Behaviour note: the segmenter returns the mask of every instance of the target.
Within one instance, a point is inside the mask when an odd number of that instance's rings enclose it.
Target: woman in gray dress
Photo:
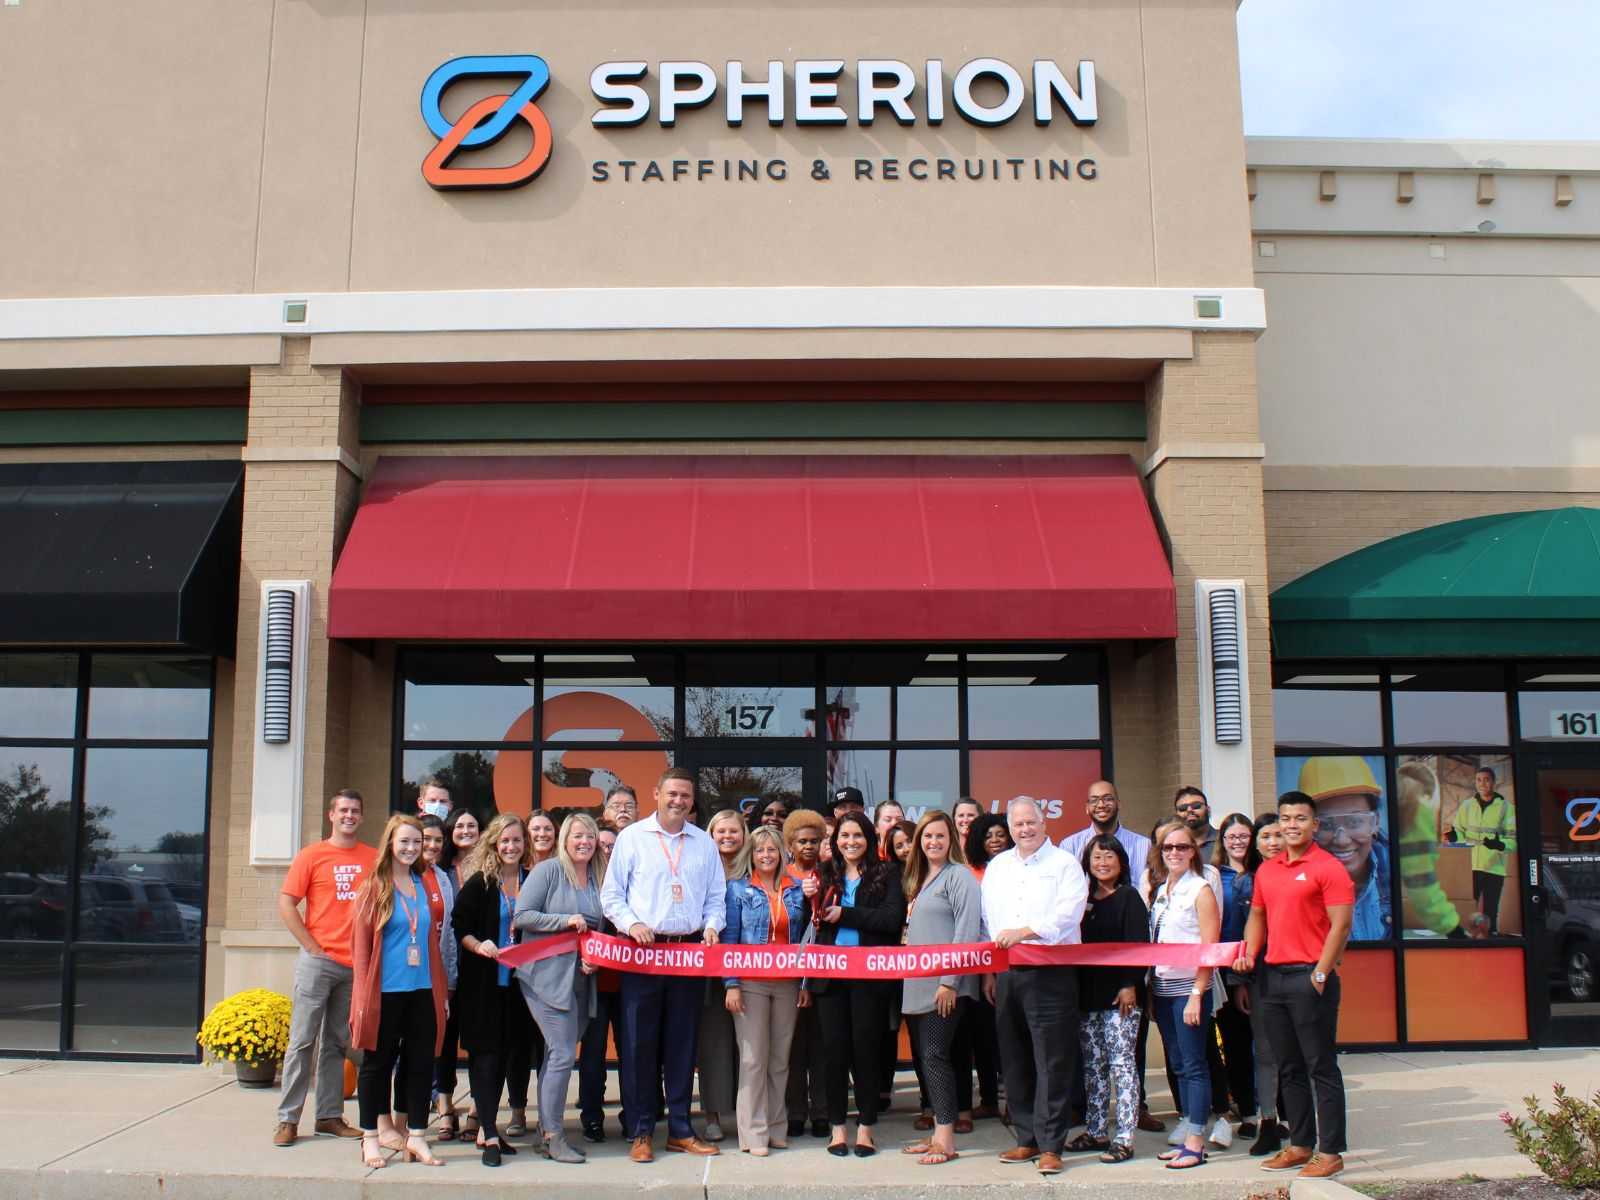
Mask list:
[[[521,966],[515,972],[525,1000],[543,1036],[544,1058],[538,1077],[538,1116],[544,1139],[544,1153],[558,1163],[583,1163],[585,1153],[566,1142],[562,1123],[570,1077],[575,1064],[578,1041],[594,1012],[595,987],[590,966],[574,950]],[[536,865],[521,887],[513,920],[513,928],[526,934],[548,934],[569,930],[580,932],[599,929],[603,919],[599,895],[605,864],[598,852],[598,830],[592,816],[574,812],[563,821],[557,840],[556,857]]]
[[[967,866],[953,818],[939,809],[927,812],[917,824],[903,880],[909,911],[906,945],[970,944],[982,940],[981,900],[977,879]],[[902,1011],[910,1018],[913,1041],[919,1055],[935,1121],[932,1136],[906,1147],[904,1153],[919,1154],[922,1165],[939,1165],[957,1158],[953,1132],[958,1113],[956,1078],[951,1055],[952,1043],[964,1010],[979,998],[979,975],[907,978],[903,984]]]

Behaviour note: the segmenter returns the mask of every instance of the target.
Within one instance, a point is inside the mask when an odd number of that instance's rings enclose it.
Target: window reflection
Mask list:
[[[1311,746],[1374,746],[1383,744],[1379,691],[1332,690],[1277,688],[1272,695],[1276,738],[1280,744]]]
[[[97,655],[92,659],[88,733],[91,738],[205,740],[209,735],[211,692],[211,665],[209,659],[145,656]]]
[[[1506,745],[1509,739],[1506,698],[1504,691],[1441,691],[1433,692],[1396,690],[1392,696],[1396,743],[1403,745]]]
[[[785,652],[738,653],[705,652],[689,654],[686,659],[687,680],[685,737],[716,738],[814,737],[816,715],[816,658],[814,654]]]
[[[58,1051],[60,1042],[62,949],[50,946],[9,945],[0,957],[0,1050],[19,1051]],[[0,904],[7,904],[8,897],[0,887]]]
[[[862,741],[912,740],[955,740],[958,735],[958,693],[952,667],[940,658],[941,666],[930,666],[928,653],[920,650],[829,655],[824,666],[828,737],[837,740]]]
[[[548,810],[579,808],[600,811],[605,795],[618,783],[633,787],[638,803],[637,815],[641,817],[654,811],[653,793],[660,774],[672,765],[672,755],[665,750],[639,751],[586,746],[561,750],[546,750],[543,755],[539,792],[539,806]]]
[[[1027,676],[986,675],[969,677],[969,736],[975,740],[1096,740],[1099,736],[1099,691],[1095,685],[1049,685],[1030,682]]]
[[[193,1053],[196,1005],[199,986],[199,954],[161,953],[133,949],[105,950],[80,949],[74,953],[75,997],[73,1050],[117,1054],[187,1054]]]
[[[88,750],[83,813],[79,829],[78,938],[106,942],[200,942],[205,882],[206,751],[199,749],[98,749]]]
[[[64,748],[0,747],[0,939],[31,940],[58,940],[64,937],[67,906],[66,876],[70,859],[72,752]]]
[[[509,811],[528,812],[531,793],[531,767],[525,767],[519,784],[508,777],[502,782],[497,779],[497,767],[501,754],[493,750],[427,750],[405,750],[402,756],[402,775],[399,791],[399,811],[415,814],[419,780],[436,775],[451,794],[453,808],[470,808],[484,825],[497,812],[496,791],[503,786],[506,802],[502,807]],[[531,760],[530,752],[522,752],[523,760]]]
[[[0,655],[0,738],[69,738],[75,736],[77,656],[60,654]]]
[[[1591,690],[1577,691],[1555,691],[1523,692],[1518,695],[1522,738],[1529,741],[1558,742],[1566,744],[1600,746],[1600,691]]]
[[[828,788],[830,793],[847,786],[861,789],[869,812],[878,802],[891,799],[898,801],[906,811],[907,818],[915,821],[929,808],[950,810],[959,795],[959,752],[953,750],[843,750],[829,755]]]

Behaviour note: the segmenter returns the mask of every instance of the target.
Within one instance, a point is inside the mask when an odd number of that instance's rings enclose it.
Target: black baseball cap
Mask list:
[[[835,790],[833,794],[833,808],[836,814],[842,809],[857,808],[865,809],[864,794],[856,787],[843,787]]]

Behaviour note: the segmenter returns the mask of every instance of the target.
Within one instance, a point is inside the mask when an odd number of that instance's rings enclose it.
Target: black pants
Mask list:
[[[1255,1092],[1255,1062],[1250,1018],[1230,1000],[1215,1014],[1215,1022],[1222,1041],[1222,1052],[1227,1075],[1228,1089],[1242,1118],[1248,1121],[1258,1110]]]
[[[1076,969],[1069,967],[1014,967],[998,976],[996,996],[996,1025],[1001,1064],[1017,1145],[1035,1147],[1045,1152],[1061,1154],[1071,1123],[1070,1100],[1072,1081],[1077,1069],[1079,1027]]]
[[[459,1035],[458,1019],[452,1002],[447,1017],[441,1051],[434,1067],[433,1089],[436,1093],[453,1098],[458,1085]]]
[[[880,1111],[888,1107],[893,1093],[899,1065],[899,1029],[902,1018],[900,1007],[902,1000],[902,983],[896,982],[887,988],[886,1016],[888,1030],[882,1042],[880,1068],[877,1076],[880,1101]],[[920,1092],[923,1081],[919,1069],[917,1075]],[[915,1052],[913,1048],[913,1064],[915,1069]]]
[[[824,1074],[822,1059],[822,1036],[818,1028],[816,1007],[810,1007],[797,1010],[795,1029],[791,1050],[789,1080],[787,1090],[787,1110],[790,1120],[823,1120],[826,1116]]]
[[[1139,1106],[1142,1114],[1148,1111],[1148,1103],[1146,1080],[1148,1037],[1151,1021],[1150,1010],[1142,989],[1140,993],[1141,1007],[1140,1023],[1136,1045],[1136,1068],[1139,1084]],[[1174,1088],[1173,1094],[1175,1101],[1178,1094]]]
[[[429,1101],[436,1022],[431,988],[382,994],[376,1051],[364,1055],[358,1074],[358,1101],[361,1129],[376,1132],[378,1116],[388,1114],[395,1065],[403,1046],[408,1048],[404,1090],[405,1110],[410,1128],[421,1131],[429,1121]]]
[[[1472,873],[1473,899],[1482,903],[1482,910],[1489,922],[1490,934],[1498,934],[1498,927],[1501,896],[1505,881],[1505,876],[1487,872],[1474,870]]]
[[[1321,995],[1312,985],[1309,966],[1276,967],[1269,964],[1262,969],[1254,999],[1263,1006],[1263,1024],[1270,1047],[1278,1063],[1281,1115],[1289,1127],[1292,1146],[1317,1149],[1322,1154],[1342,1154],[1346,1148],[1346,1111],[1344,1087],[1337,1060],[1336,1032],[1341,980],[1331,973]]]
[[[977,1095],[981,1105],[998,1110],[998,1054],[996,1043],[994,1006],[986,1000],[981,998],[965,1005],[952,1050],[952,1058],[957,1080],[958,1104],[963,1112],[972,1109],[973,1094],[972,1075],[975,1067],[977,1075]]]
[[[527,1107],[527,1086],[532,1056],[533,1021],[514,978],[509,985],[497,987],[497,1002],[500,1006],[501,1025],[497,1046],[492,1050],[473,1049],[469,1051],[469,1079],[472,1097],[485,1143],[498,1135],[497,1117],[502,1091],[508,1091],[510,1108]]]
[[[603,1105],[608,1072],[606,1055],[608,1032],[618,1048],[619,1059],[623,1042],[621,1027],[621,1008],[618,992],[596,992],[596,1012],[585,1030],[581,1040],[578,1062],[580,1119],[584,1127],[599,1126],[603,1121]],[[631,1131],[633,1126],[625,1107],[620,1118],[623,1129]]]
[[[959,1081],[952,1059],[952,1048],[959,1025],[971,1001],[961,997],[950,1016],[940,1016],[937,1011],[906,1017],[910,1024],[912,1042],[921,1065],[921,1077],[927,1090],[927,1104],[939,1124],[953,1125],[960,1110]],[[970,1072],[968,1072],[968,1100],[970,1105]]]
[[[848,1112],[849,1081],[853,1075],[859,1124],[870,1127],[877,1122],[884,1040],[890,1036],[888,986],[873,980],[829,980],[825,990],[814,997],[823,1061],[827,1119],[834,1126],[845,1124]]]

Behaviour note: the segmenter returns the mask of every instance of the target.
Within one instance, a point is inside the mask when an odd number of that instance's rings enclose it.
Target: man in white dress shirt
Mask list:
[[[625,827],[617,837],[601,892],[602,911],[615,927],[642,946],[660,943],[702,942],[714,946],[726,921],[725,886],[722,861],[708,833],[686,821],[695,804],[695,777],[683,768],[664,771],[655,790],[656,812]],[[705,991],[704,978],[623,971],[620,980],[623,1044],[619,1049],[619,1074],[625,1109],[633,1118],[631,1160],[643,1163],[653,1161],[652,1143],[656,1109],[655,1082],[658,1061],[664,1078],[668,1117],[667,1150],[711,1156],[720,1152],[697,1137],[689,1121],[700,1013]]]
[[[997,1038],[1016,1145],[999,1156],[1006,1163],[1037,1162],[1040,1174],[1059,1174],[1063,1147],[1071,1122],[1070,1100],[1078,1050],[1077,968],[1069,966],[1012,966],[1007,972],[986,978],[985,987],[996,1008]],[[1024,941],[1052,945],[1077,944],[1088,894],[1086,878],[1078,861],[1049,840],[1039,802],[1028,796],[1018,796],[1007,805],[1007,822],[1015,847],[995,857],[986,868],[981,893],[985,922],[996,945],[1005,949]]]

